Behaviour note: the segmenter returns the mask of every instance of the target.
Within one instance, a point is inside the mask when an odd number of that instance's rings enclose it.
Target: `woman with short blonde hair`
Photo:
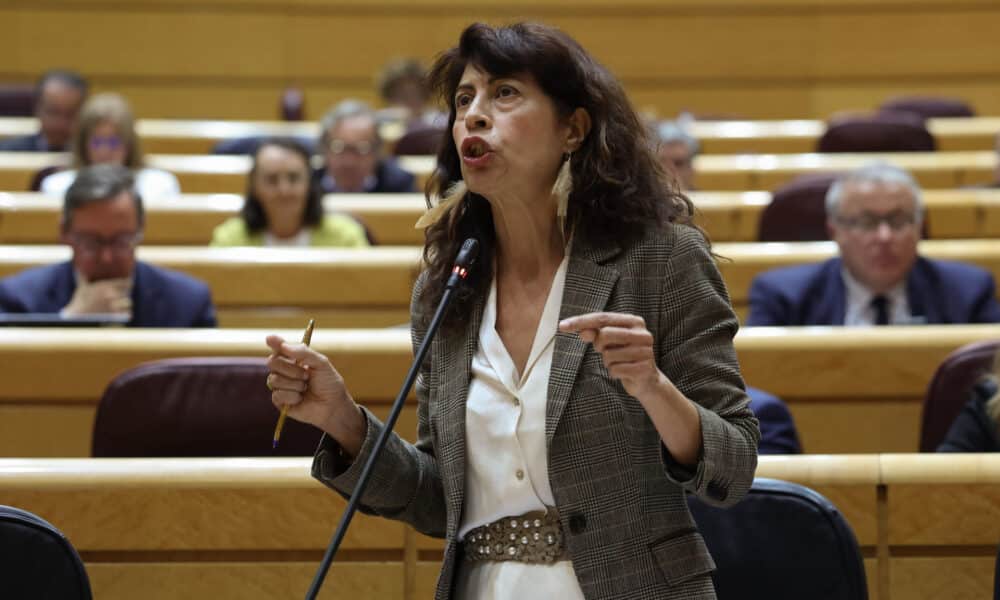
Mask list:
[[[70,146],[72,154],[72,170],[59,171],[45,178],[41,185],[41,191],[48,194],[62,196],[76,178],[77,169],[95,164],[117,164],[131,169],[135,175],[137,192],[145,198],[160,196],[172,196],[180,194],[180,186],[175,176],[163,170],[145,167],[139,138],[136,132],[134,115],[127,101],[120,95],[113,93],[103,93],[90,97],[81,110],[78,127]]]
[[[937,452],[1000,452],[1000,352],[995,358],[993,372],[979,380],[971,390],[969,399],[949,429],[944,441],[937,448]]]

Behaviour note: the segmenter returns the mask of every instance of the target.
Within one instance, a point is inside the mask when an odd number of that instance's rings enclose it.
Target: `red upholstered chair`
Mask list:
[[[764,242],[795,241],[816,241],[829,239],[826,228],[825,197],[828,190],[839,175],[833,174],[809,174],[800,176],[775,190],[770,203],[761,214],[758,229],[758,240]]]
[[[968,400],[970,391],[977,380],[990,371],[993,364],[994,357],[1000,347],[1000,340],[971,343],[954,351],[939,365],[928,387],[924,402],[920,438],[920,452],[933,452],[944,439],[950,426]]]
[[[284,90],[280,98],[280,113],[283,120],[288,121],[300,121],[304,120],[305,110],[305,98],[304,93],[300,88],[294,87],[289,87]]]
[[[421,126],[409,130],[400,137],[393,149],[393,154],[397,156],[412,155],[436,155],[439,149],[441,143],[445,135],[445,130],[441,128]]]
[[[119,375],[107,387],[98,408],[93,431],[92,454],[96,457],[160,457],[310,455],[315,451],[322,433],[314,427],[288,419],[285,424],[279,447],[272,450],[273,432],[279,413],[271,403],[266,383],[267,368],[264,358],[187,358],[163,360],[142,364]]]
[[[915,114],[924,119],[947,117],[974,117],[975,113],[972,107],[965,101],[958,99],[938,97],[908,96],[902,96],[887,100],[879,107],[880,111],[906,112]]]
[[[0,116],[7,117],[26,117],[34,115],[34,88],[28,85],[0,84]]]
[[[826,131],[817,142],[817,151],[825,153],[850,152],[927,152],[936,150],[936,142],[920,117],[907,113],[885,112],[870,116],[859,116],[847,117],[829,122]]]

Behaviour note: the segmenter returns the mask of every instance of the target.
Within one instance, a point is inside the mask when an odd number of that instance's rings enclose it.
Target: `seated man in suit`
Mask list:
[[[838,245],[840,256],[822,263],[781,268],[766,272],[755,278],[750,289],[750,311],[746,326],[840,325],[857,326],[905,324],[1000,323],[1000,311],[991,274],[981,268],[956,262],[928,259],[917,255],[917,246],[924,214],[920,188],[907,171],[882,163],[865,166],[838,179],[826,195],[827,226],[831,237]]]
[[[367,104],[356,100],[344,100],[328,112],[321,121],[322,130],[319,143],[324,159],[324,166],[314,173],[324,193],[406,193],[415,191],[415,179],[413,175],[401,169],[394,160],[381,157],[382,142],[378,132],[376,114]]]
[[[793,418],[786,404],[779,398],[765,391],[748,386],[746,390],[750,400],[750,408],[758,419],[761,435],[758,446],[758,454],[798,454],[802,452],[801,446]]]
[[[184,274],[153,266],[136,260],[135,249],[142,236],[143,210],[141,198],[135,190],[132,174],[126,167],[114,165],[95,165],[81,169],[65,196],[60,238],[72,248],[72,261],[32,268],[0,280],[0,312],[21,313],[60,313],[68,317],[92,314],[130,315],[128,325],[135,327],[215,327],[215,313],[208,287],[202,282]]]
[[[40,125],[40,131],[34,134],[0,141],[0,151],[11,152],[59,152],[66,151],[77,122],[77,117],[88,93],[88,82],[78,74],[70,71],[53,70],[45,73],[39,80],[35,89],[35,113]]]

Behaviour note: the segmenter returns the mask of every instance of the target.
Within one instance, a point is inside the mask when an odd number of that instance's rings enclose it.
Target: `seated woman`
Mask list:
[[[82,108],[78,128],[71,143],[73,169],[55,172],[42,180],[40,189],[44,193],[62,197],[76,177],[77,169],[94,164],[112,164],[125,166],[133,171],[138,192],[146,200],[151,198],[180,195],[180,184],[173,174],[162,170],[143,166],[143,157],[138,137],[135,130],[135,121],[130,107],[122,96],[112,93],[105,93],[91,97]]]
[[[1000,378],[1000,354],[998,354],[993,373],[980,380],[971,390],[969,399],[951,426],[943,441],[937,448],[937,452],[1000,452],[1000,390],[997,383]]]
[[[291,139],[271,139],[261,142],[253,156],[253,165],[248,178],[248,191],[240,216],[231,218],[215,228],[211,242],[212,246],[324,246],[361,247],[369,245],[365,229],[358,221],[348,215],[324,214],[318,181],[312,178],[308,153],[304,147]]]

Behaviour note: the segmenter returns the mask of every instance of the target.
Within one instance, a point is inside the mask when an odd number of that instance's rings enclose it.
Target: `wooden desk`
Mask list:
[[[331,327],[367,327],[392,325],[407,322],[411,286],[417,275],[421,249],[415,246],[381,247],[358,249],[218,248],[147,246],[138,249],[139,258],[155,264],[183,271],[206,281],[211,287],[222,327],[294,326],[306,320],[303,309]],[[837,254],[834,242],[797,242],[793,243],[721,243],[713,245],[713,251],[724,259],[718,263],[737,313],[744,317],[748,310],[749,291],[753,277],[769,269],[826,260]],[[919,252],[927,257],[968,262],[989,270],[1000,281],[1000,246],[991,240],[930,240],[920,242]],[[66,246],[10,246],[0,256],[0,278],[30,267],[69,259],[70,251]]]
[[[725,154],[770,153],[777,154],[814,152],[819,139],[826,130],[826,122],[819,120],[758,120],[754,121],[696,121],[691,124],[691,133],[701,142],[703,154]],[[928,119],[927,126],[937,142],[939,151],[994,150],[996,136],[1000,129],[1000,117],[974,117],[950,119]]]
[[[965,151],[961,152],[867,154],[773,154],[749,155],[703,155],[696,158],[695,165],[698,186],[703,189],[720,190],[771,190],[801,174],[851,170],[874,160],[884,160],[910,170],[922,186],[931,189],[946,189],[993,181],[997,164],[997,153],[990,151]],[[178,178],[184,193],[241,193],[245,186],[245,175],[249,169],[249,157],[238,156],[150,154],[147,158],[147,165],[173,172]],[[42,168],[67,162],[65,155],[48,153],[0,153],[0,190],[26,190],[33,175]],[[400,157],[400,167],[415,174],[419,190],[433,170],[436,158],[429,156]]]
[[[64,531],[84,559],[96,598],[115,600],[120,598],[233,597],[236,588],[240,598],[260,599],[303,594],[345,501],[309,477],[310,458],[265,458],[253,459],[0,459],[0,495],[4,502],[36,513]],[[976,599],[990,596],[996,540],[1000,534],[1000,455],[866,455],[761,457],[756,476],[792,481],[814,489],[832,501],[849,522],[861,548],[868,577],[869,595],[873,600]],[[443,544],[396,522],[358,514],[331,573],[328,599],[423,598],[431,596]]]
[[[381,247],[361,249],[217,248],[151,246],[138,248],[138,257],[142,260],[187,273],[209,283],[222,327],[277,327],[284,323],[289,327],[299,327],[308,320],[304,310],[327,327],[380,327],[409,322],[409,295],[417,275],[421,249],[416,247]],[[0,258],[0,276],[8,275],[26,268],[70,259],[70,248],[59,246],[5,246]]]
[[[244,193],[246,186],[246,177],[252,163],[249,156],[198,154],[148,154],[145,161],[148,166],[166,170],[176,175],[183,193]],[[35,153],[0,152],[0,189],[9,191],[28,190],[31,180],[38,171],[46,167],[66,165],[70,163],[69,155],[62,153]],[[422,189],[424,182],[433,169],[435,162],[434,157],[400,157],[400,167],[416,174],[418,189]]]
[[[249,136],[287,136],[316,139],[320,125],[316,122],[161,119],[139,119],[135,125],[145,151],[155,153],[186,154],[208,154],[218,141]],[[691,132],[702,144],[703,154],[792,153],[814,152],[819,137],[825,132],[826,124],[820,120],[752,120],[748,121],[696,121],[691,124]],[[927,125],[937,142],[939,151],[990,150],[994,148],[995,138],[1000,129],[1000,116],[948,119],[929,119]],[[35,134],[38,130],[37,119],[29,117],[0,117],[0,139]],[[383,130],[383,137],[391,144],[399,134],[397,128]]]
[[[243,196],[236,194],[185,194],[179,197],[144,200],[146,223],[143,240],[143,245],[208,245],[211,240],[213,229],[227,219],[237,215],[243,204]],[[351,214],[364,222],[373,233],[379,245],[423,245],[423,232],[413,226],[426,209],[425,199],[419,194],[332,194],[324,198],[324,211]],[[58,244],[58,230],[63,203],[61,199],[37,193],[19,192],[15,193],[0,193],[0,244]]]
[[[208,245],[214,227],[238,213],[243,202],[242,196],[234,194],[185,194],[179,198],[153,199],[145,202],[147,222],[143,241],[144,245]],[[369,228],[380,245],[423,245],[423,232],[414,228],[414,224],[427,208],[421,194],[333,194],[324,198],[325,211],[348,213],[362,220]],[[1000,190],[930,190],[924,195],[930,232],[933,239],[969,239],[1000,236]],[[694,192],[689,195],[697,208],[696,221],[705,228],[713,242],[743,242],[756,240],[760,216],[772,198],[769,192]],[[34,193],[0,193],[0,244],[57,244],[62,204],[60,199]]]
[[[1000,338],[1000,325],[895,327],[883,331],[836,328],[752,328],[740,330],[735,342],[746,382],[779,395],[789,404],[807,452],[838,453],[917,450],[922,398],[934,370],[948,353],[969,342]],[[164,358],[199,356],[266,356],[263,339],[274,330],[69,330],[0,328],[0,362],[8,373],[21,375],[0,378],[0,456],[89,456],[94,412],[105,387],[116,375],[140,363]],[[407,329],[359,330],[328,330],[320,320],[313,344],[328,355],[344,376],[355,398],[385,416],[412,357]],[[405,408],[398,429],[408,439],[416,432],[415,405]],[[298,329],[278,331],[292,340],[302,332]]]

